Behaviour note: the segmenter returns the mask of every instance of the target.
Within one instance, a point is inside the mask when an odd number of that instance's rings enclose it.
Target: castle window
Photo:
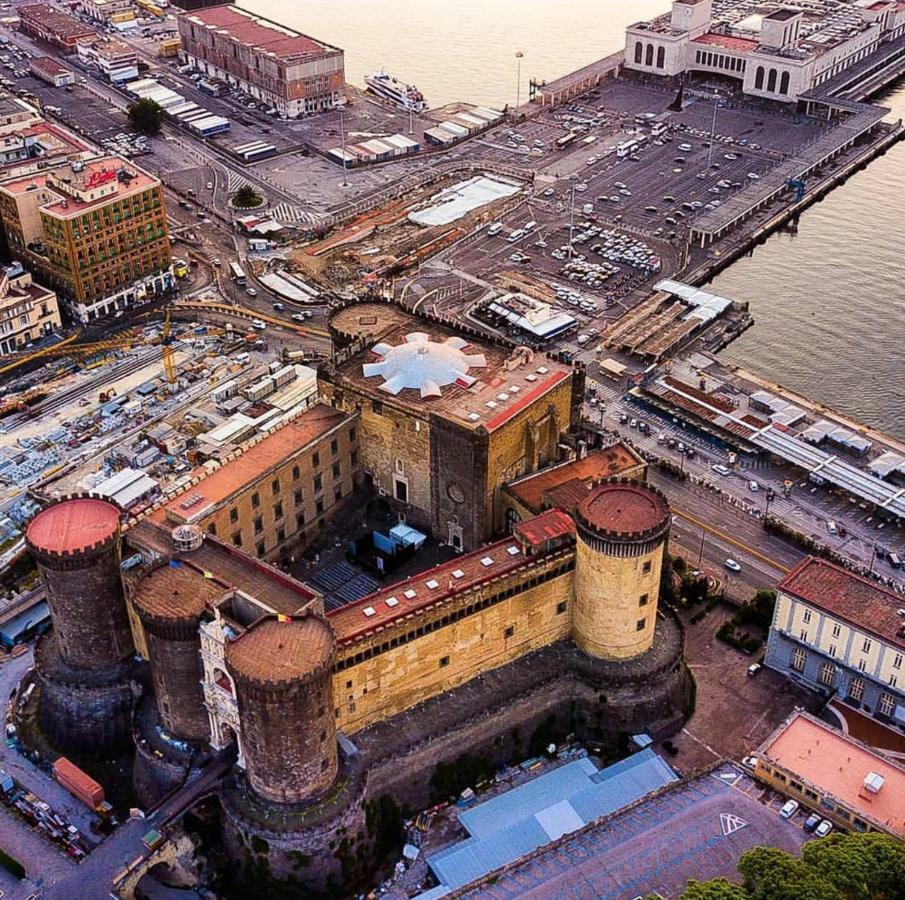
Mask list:
[[[649,594],[646,593],[640,596],[639,602],[639,606],[646,606],[649,601]]]
[[[254,520],[254,531],[257,535],[263,531],[263,523],[261,517],[256,517]]]
[[[331,453],[335,456],[338,452],[338,441],[334,438],[331,442]]]
[[[508,626],[504,631],[504,638],[511,638],[514,634],[514,626]]]
[[[394,483],[395,485],[395,498],[399,501],[404,503],[408,501],[407,492],[407,484],[403,481],[397,479]]]
[[[215,523],[212,523],[208,525],[207,530],[208,533],[214,536],[216,536],[217,530],[216,532],[216,527]]]
[[[297,489],[294,493],[294,499],[295,505],[300,506],[303,502],[303,493],[301,489]]]
[[[280,490],[280,483],[278,479],[274,479],[271,486],[273,495],[279,494]]]
[[[319,453],[315,452],[312,457],[312,464],[316,469],[320,464],[320,460]]]
[[[258,493],[254,492],[251,496],[251,503],[253,508],[257,508],[260,504],[260,498]]]
[[[298,480],[300,477],[300,467],[296,465],[292,470],[292,474],[293,480]]]
[[[636,631],[643,631],[646,625],[646,618],[640,619],[636,622]]]
[[[241,532],[237,532],[232,535],[232,543],[237,547],[242,547],[242,541]]]
[[[340,478],[341,472],[340,462],[335,462],[332,467],[332,474],[334,479]]]
[[[567,606],[567,601],[562,601],[557,604],[556,609],[556,614],[562,614],[566,612]]]
[[[318,474],[313,480],[313,486],[315,492],[320,492],[323,486],[322,475]]]
[[[439,663],[439,667],[445,667],[449,665],[450,660],[450,656],[445,656],[440,658]]]
[[[238,521],[238,510],[235,508],[231,508],[229,515],[230,523],[234,523]]]
[[[273,507],[273,512],[275,519],[280,519],[283,517],[284,513],[282,502],[277,502]]]
[[[346,687],[347,689],[351,689],[353,684],[352,680],[348,680],[346,683]]]
[[[643,563],[642,570],[642,574],[649,574],[652,570],[652,560],[648,560]]]

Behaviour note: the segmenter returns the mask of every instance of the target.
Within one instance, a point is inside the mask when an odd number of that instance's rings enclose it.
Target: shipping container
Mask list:
[[[65,789],[91,809],[95,810],[105,799],[103,788],[92,778],[65,757],[60,757],[53,763],[53,774],[55,778]]]

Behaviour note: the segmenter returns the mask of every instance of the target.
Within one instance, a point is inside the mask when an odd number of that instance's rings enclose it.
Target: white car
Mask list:
[[[251,323],[253,328],[257,330],[261,330],[261,331],[266,329],[266,323],[259,319],[253,319]]]
[[[292,320],[299,322],[305,322],[305,316],[300,313],[296,313],[291,316]]]
[[[745,768],[753,771],[756,767],[758,760],[757,756],[747,756],[742,759],[742,764]]]
[[[779,813],[782,818],[787,819],[791,818],[799,810],[799,803],[794,800],[788,800],[782,807]]]
[[[752,172],[748,172],[746,177],[750,180],[754,181],[759,180],[760,176],[756,173]]]
[[[724,562],[724,567],[728,570],[734,572],[740,572],[742,569],[741,565],[735,560],[731,558],[727,558]]]
[[[816,828],[814,832],[815,836],[820,838],[825,837],[833,830],[833,824],[825,818]]]
[[[209,190],[213,190],[214,187],[213,182],[208,181],[206,185],[208,191]]]
[[[756,493],[759,491],[759,487],[758,483],[754,480],[750,480],[748,485],[751,492]]]
[[[721,476],[728,476],[730,473],[730,469],[722,464],[715,464],[711,466],[712,471]]]
[[[249,286],[245,289],[247,295],[253,297],[257,296],[257,291],[253,286]]]

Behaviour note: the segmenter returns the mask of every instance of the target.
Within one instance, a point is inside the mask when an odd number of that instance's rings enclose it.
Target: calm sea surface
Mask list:
[[[749,301],[757,324],[723,353],[725,360],[751,369],[905,439],[905,145],[900,144],[802,216],[797,235],[779,234],[715,279],[713,289],[731,298]],[[622,47],[625,26],[668,8],[664,0],[523,0],[407,0],[394,4],[348,0],[334,4],[299,4],[292,0],[244,0],[253,10],[346,49],[346,80],[361,87],[363,75],[381,68],[419,87],[433,107],[457,100],[501,106],[516,101],[517,71],[515,52],[523,52],[520,97],[526,99],[529,78],[553,79]],[[905,86],[882,98],[896,116],[905,116]]]

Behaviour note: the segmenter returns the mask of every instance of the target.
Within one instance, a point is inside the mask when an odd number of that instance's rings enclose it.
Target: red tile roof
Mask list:
[[[167,519],[180,522],[197,520],[198,515],[209,511],[218,503],[228,498],[245,486],[259,480],[267,470],[288,459],[292,453],[315,441],[349,418],[347,414],[323,404],[317,404],[218,469],[153,513],[150,518],[161,523]],[[187,502],[195,497],[193,504]]]
[[[856,627],[896,646],[905,647],[905,617],[899,616],[898,611],[905,608],[905,596],[886,589],[867,579],[831,563],[814,557],[808,557],[796,566],[778,585],[778,589]]]
[[[544,505],[545,495],[560,486],[577,480],[588,486],[605,479],[623,474],[631,469],[644,464],[624,444],[617,444],[611,447],[599,449],[591,452],[583,459],[556,465],[519,479],[507,486],[507,491],[534,512],[540,512]],[[551,505],[563,505],[554,501]]]
[[[572,518],[561,509],[551,509],[534,518],[516,525],[514,532],[516,537],[533,548],[542,547],[549,541],[575,534],[575,524]]]
[[[489,580],[511,572],[527,564],[534,564],[525,553],[517,539],[507,538],[427,570],[415,576],[381,589],[353,603],[328,613],[329,620],[335,632],[338,645],[347,644],[415,612],[424,610],[461,592],[475,587]]]
[[[720,47],[741,52],[750,52],[757,48],[758,42],[755,40],[740,38],[711,32],[694,39],[693,43]]]
[[[580,504],[579,513],[580,519],[593,528],[602,532],[627,535],[650,531],[664,524],[669,517],[669,507],[664,497],[657,491],[644,483],[619,481],[600,485]]]

